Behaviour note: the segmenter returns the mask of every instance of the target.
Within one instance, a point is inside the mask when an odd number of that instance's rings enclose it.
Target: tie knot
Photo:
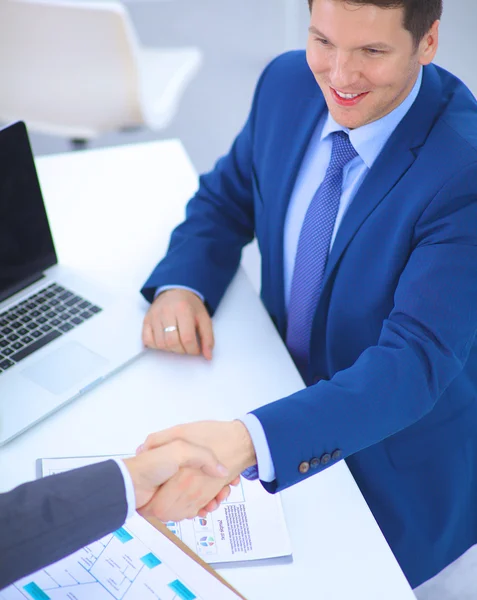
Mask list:
[[[342,169],[350,161],[358,155],[351,142],[347,133],[343,131],[338,131],[333,133],[333,140],[332,155],[330,165],[337,169]]]

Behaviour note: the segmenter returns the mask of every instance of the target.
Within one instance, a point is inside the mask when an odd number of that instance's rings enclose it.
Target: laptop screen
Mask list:
[[[23,122],[18,122],[0,131],[0,301],[6,298],[40,278],[44,270],[57,262],[55,250],[49,226],[26,128]]]

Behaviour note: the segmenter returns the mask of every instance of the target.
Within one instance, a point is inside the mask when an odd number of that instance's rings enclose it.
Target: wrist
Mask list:
[[[134,490],[135,503],[137,510],[147,503],[152,495],[145,484],[144,480],[143,471],[141,468],[140,463],[142,459],[141,455],[130,457],[131,458],[122,459],[129,473]]]
[[[255,450],[252,439],[248,430],[242,421],[238,420],[234,420],[232,424],[234,432],[234,439],[238,440],[235,447],[238,449],[237,456],[239,472],[241,472],[248,468],[257,464],[257,459]]]

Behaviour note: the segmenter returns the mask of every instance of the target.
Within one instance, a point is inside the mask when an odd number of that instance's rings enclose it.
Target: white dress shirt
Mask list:
[[[131,476],[123,460],[114,458],[111,460],[114,460],[120,469],[124,482],[126,498],[128,509],[126,517],[126,520],[130,518],[135,514],[136,510],[136,505],[135,492]]]

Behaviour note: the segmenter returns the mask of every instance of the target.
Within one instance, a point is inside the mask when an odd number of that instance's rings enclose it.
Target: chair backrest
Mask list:
[[[137,42],[126,10],[121,3],[108,0],[103,2],[76,0],[0,0],[0,121],[26,120],[30,129],[72,137],[89,138],[108,130],[136,125],[142,122],[138,88],[138,74],[136,62]]]

